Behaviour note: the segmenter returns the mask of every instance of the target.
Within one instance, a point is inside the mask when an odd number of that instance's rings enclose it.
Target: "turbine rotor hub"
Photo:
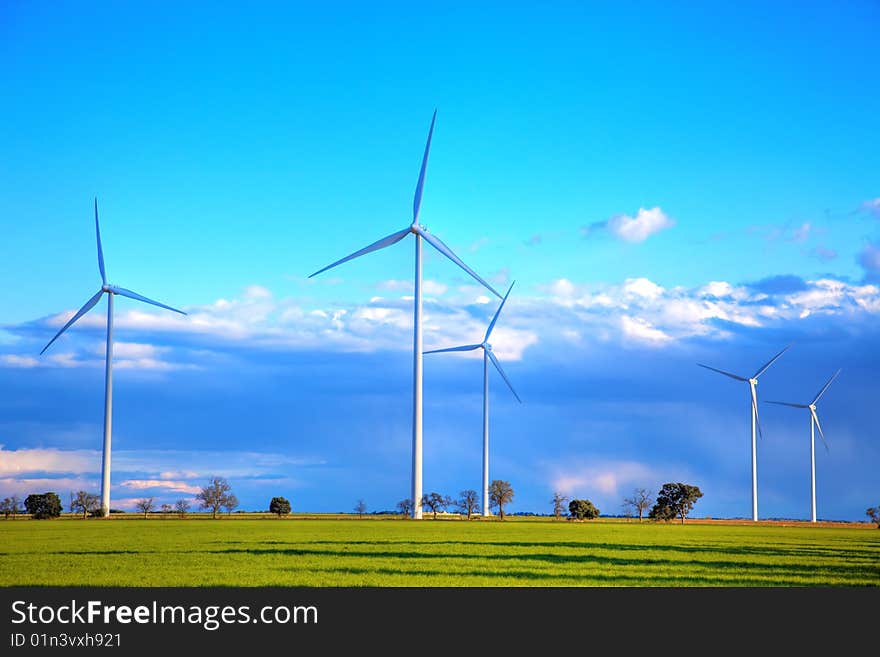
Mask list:
[[[110,286],[106,284],[104,284],[101,289],[102,289],[103,292],[110,293],[112,294],[113,293]]]
[[[752,378],[748,380],[749,383],[754,386],[757,386],[758,382],[758,379],[756,378]]]

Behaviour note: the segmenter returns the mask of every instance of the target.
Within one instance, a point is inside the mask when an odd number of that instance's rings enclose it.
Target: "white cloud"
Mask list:
[[[621,327],[625,335],[635,340],[652,345],[661,345],[673,339],[661,330],[654,327],[647,321],[641,318],[622,315],[620,319],[621,321]]]
[[[98,470],[100,466],[100,452],[92,450],[62,450],[51,448],[40,448],[9,450],[0,445],[0,475],[22,475],[30,473],[58,473],[77,474],[92,473]]]
[[[707,284],[699,289],[698,293],[700,296],[725,297],[731,296],[734,290],[733,286],[726,282],[722,281],[711,281]]]
[[[244,290],[244,298],[258,300],[272,298],[272,292],[265,287],[258,285],[249,285]]]
[[[198,494],[201,490],[199,486],[191,485],[181,481],[176,481],[161,479],[145,479],[143,480],[127,480],[120,483],[120,486],[136,490],[161,489],[167,489],[170,491],[187,493],[193,495]]]
[[[537,294],[514,293],[505,309],[492,344],[508,359],[524,358],[529,348],[543,340],[571,342],[578,335],[588,345],[611,341],[659,347],[695,336],[729,340],[731,324],[755,328],[776,326],[818,314],[875,313],[879,302],[875,288],[829,278],[802,282],[795,293],[716,280],[694,287],[664,287],[645,277],[630,278],[616,284],[582,284],[565,277],[534,285]],[[190,308],[191,316],[182,320],[137,310],[122,313],[117,317],[118,336],[133,331],[140,340],[119,342],[117,365],[121,368],[160,371],[213,365],[223,348],[245,344],[248,350],[326,350],[344,352],[398,351],[411,349],[412,297],[374,297],[367,302],[355,303],[330,300],[316,307],[298,299],[251,293]],[[498,303],[475,285],[461,285],[452,290],[437,286],[431,292],[447,294],[427,299],[424,311],[424,337],[426,349],[479,342]],[[93,334],[88,337],[88,348],[39,358],[26,352],[0,355],[0,367],[99,367],[104,363]],[[875,245],[862,254],[866,265],[880,267],[880,250]],[[178,343],[196,339],[199,349],[163,344],[173,332]],[[409,283],[390,280],[379,286],[405,293]],[[66,348],[82,346],[84,338],[71,338]],[[55,318],[40,323],[54,324]]]
[[[615,236],[628,242],[642,242],[652,235],[674,226],[675,222],[664,213],[660,207],[648,209],[640,208],[635,217],[623,214],[611,218],[607,223],[608,230]]]
[[[440,296],[446,293],[448,286],[438,282],[430,280],[424,280],[422,286],[423,293],[427,295]]]
[[[570,497],[575,496],[586,497],[595,496],[597,492],[605,496],[616,496],[629,492],[629,487],[648,487],[653,485],[659,477],[650,466],[634,461],[602,461],[598,463],[571,466],[571,464],[551,468],[550,484],[553,489]],[[616,509],[611,513],[617,513]]]
[[[665,291],[662,287],[645,278],[631,278],[624,282],[623,288],[626,293],[652,300],[657,298]]]
[[[175,483],[179,480],[205,478],[215,474],[228,477],[249,477],[275,473],[280,466],[320,465],[325,462],[320,459],[269,452],[194,450],[118,450],[113,453],[113,473],[145,473],[142,477],[131,477],[132,481],[157,480]],[[74,450],[55,448],[23,448],[11,450],[0,447],[0,476],[23,480],[42,474],[77,475],[99,475],[101,468],[101,452],[97,450]],[[198,469],[179,469],[192,464],[198,464]]]
[[[32,368],[40,366],[40,361],[33,357],[29,356],[22,356],[14,354],[0,355],[0,363],[7,367],[28,368]]]

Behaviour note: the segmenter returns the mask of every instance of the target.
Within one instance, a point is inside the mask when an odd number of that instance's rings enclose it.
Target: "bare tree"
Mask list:
[[[23,513],[25,510],[20,507],[21,501],[17,495],[13,495],[9,498],[11,502],[11,511],[12,519],[15,520],[15,516],[20,513]]]
[[[473,514],[479,510],[478,494],[476,490],[469,489],[460,492],[456,505],[459,510],[467,514],[467,519],[470,520]]]
[[[9,516],[13,514],[12,509],[12,499],[8,497],[0,501],[0,511],[4,516],[5,519],[8,520]]]
[[[359,517],[363,517],[367,510],[367,506],[363,499],[358,499],[358,500],[354,508],[355,512],[357,513]]]
[[[77,513],[81,512],[84,520],[91,513],[97,511],[100,507],[100,500],[98,496],[81,490],[74,494],[72,492],[72,499],[70,508],[71,512]]]
[[[509,482],[502,480],[493,480],[490,485],[489,490],[490,506],[499,509],[500,520],[504,521],[504,512],[503,508],[505,504],[511,503],[514,498],[514,491]]]
[[[160,508],[161,508],[161,513],[165,516],[170,513],[171,513],[173,509],[171,504],[165,503],[163,503]]]
[[[552,501],[555,520],[559,520],[564,512],[565,513],[569,499],[568,497],[557,491],[558,492],[554,492]]]
[[[146,518],[148,513],[152,511],[154,507],[154,497],[148,498],[143,498],[135,502],[135,507],[139,510],[144,514],[144,518]]]
[[[231,487],[224,477],[213,477],[210,483],[206,486],[202,488],[196,497],[200,502],[200,507],[204,509],[211,509],[212,513],[212,517],[216,519],[217,513],[225,504],[231,492]]]
[[[436,519],[437,512],[445,509],[452,504],[452,500],[447,496],[443,496],[436,492],[432,492],[422,497],[422,505],[433,513],[433,518]]]
[[[226,497],[223,503],[223,507],[226,509],[228,514],[231,514],[233,510],[239,506],[239,502],[237,498],[234,494],[230,493]]]
[[[412,514],[413,507],[412,500],[408,498],[406,498],[397,503],[396,508],[405,518],[409,518]]]
[[[175,510],[181,518],[185,517],[191,507],[191,503],[185,499],[178,499],[175,504]]]
[[[639,520],[641,522],[645,511],[651,508],[653,494],[650,490],[643,488],[636,488],[631,497],[624,498],[623,504],[625,508],[632,509],[633,512],[638,514]]]

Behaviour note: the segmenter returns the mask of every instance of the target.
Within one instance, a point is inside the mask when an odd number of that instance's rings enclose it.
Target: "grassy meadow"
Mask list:
[[[859,528],[715,524],[668,524],[604,521],[581,523],[516,518],[501,522],[381,520],[225,517],[219,520],[195,519],[28,520],[0,521],[0,585],[197,586],[822,586],[880,586],[880,531]]]

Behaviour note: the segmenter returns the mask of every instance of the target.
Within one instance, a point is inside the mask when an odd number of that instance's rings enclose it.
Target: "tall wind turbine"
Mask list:
[[[102,286],[58,332],[42,350],[41,355],[49,348],[56,339],[97,304],[106,292],[108,297],[105,369],[105,398],[104,431],[102,470],[101,508],[105,518],[109,517],[110,499],[111,436],[112,430],[112,380],[114,296],[119,295],[164,308],[185,315],[184,312],[150,299],[130,290],[113,285],[108,284],[106,274],[98,218],[97,200],[95,197],[95,222],[99,271],[102,279]]]
[[[811,468],[811,522],[817,522],[816,505],[816,486],[815,463],[815,429],[817,428],[827,451],[828,445],[820,424],[816,409],[816,404],[842,370],[838,369],[808,405],[774,401],[770,401],[766,403],[788,406],[796,408],[809,410],[810,418],[810,446]]]
[[[748,383],[750,388],[751,404],[751,452],[752,474],[752,520],[756,522],[758,518],[757,468],[756,443],[756,430],[763,437],[759,419],[756,388],[758,384],[758,378],[792,345],[788,345],[763,366],[757,370],[752,377],[747,378],[705,365],[697,363],[699,366],[719,373],[738,381]]]
[[[513,287],[513,282],[495,314],[481,343],[428,351],[424,353],[460,352],[483,349],[483,460],[482,483],[482,513],[484,517],[489,515],[489,396],[488,362],[491,361],[507,384],[517,401],[521,403],[520,399],[493,352],[491,345],[488,341],[503,307]]]
[[[422,357],[422,272],[421,256],[423,239],[501,299],[501,296],[493,287],[471,269],[438,238],[430,233],[418,221],[432,136],[437,113],[435,109],[432,119],[414,197],[412,223],[407,227],[375,242],[309,275],[309,279],[338,265],[366,254],[395,244],[411,234],[415,234],[414,336],[413,356],[414,358],[413,373],[414,386],[413,397],[412,497],[413,505],[413,518],[420,519],[422,515]]]

